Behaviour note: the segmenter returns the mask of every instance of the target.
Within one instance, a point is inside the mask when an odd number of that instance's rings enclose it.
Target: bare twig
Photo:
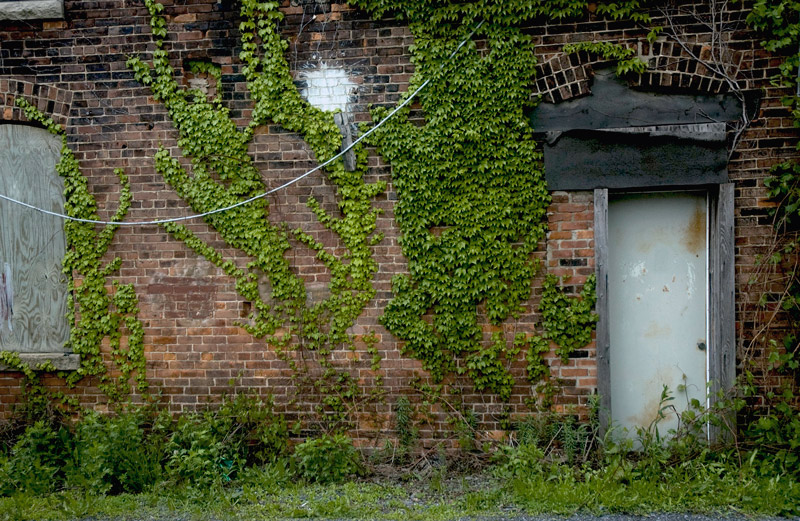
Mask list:
[[[733,135],[729,155],[730,159],[751,121],[749,114],[748,102],[744,94],[745,88],[737,78],[738,68],[733,61],[734,55],[727,43],[725,35],[733,29],[733,25],[725,21],[729,18],[729,9],[728,0],[709,0],[709,13],[705,16],[698,14],[695,10],[689,11],[678,8],[660,8],[659,11],[665,22],[667,37],[679,45],[683,52],[694,61],[703,66],[716,77],[722,80],[728,87],[729,91],[741,104],[741,114],[739,120],[732,125]],[[678,16],[689,16],[694,23],[698,23],[708,29],[710,38],[708,59],[698,54],[689,43],[686,30],[677,23]]]

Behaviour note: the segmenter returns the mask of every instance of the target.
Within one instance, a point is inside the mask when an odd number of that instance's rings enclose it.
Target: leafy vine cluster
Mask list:
[[[396,214],[403,233],[403,250],[410,262],[411,275],[394,279],[395,299],[387,308],[382,322],[406,342],[407,348],[437,380],[453,370],[469,375],[478,389],[495,392],[508,401],[514,381],[505,366],[519,351],[498,336],[485,348],[476,309],[485,300],[488,319],[497,324],[521,310],[521,302],[529,297],[536,266],[531,257],[545,233],[545,212],[550,201],[536,145],[523,110],[530,105],[528,85],[536,64],[530,39],[500,19],[480,35],[487,37],[493,52],[485,60],[477,53],[462,52],[445,67],[440,67],[443,53],[449,53],[456,38],[463,38],[429,20],[415,42],[417,78],[436,76],[437,80],[421,97],[428,124],[419,129],[403,118],[394,118],[376,133],[373,142],[394,168],[394,179],[400,198]],[[357,395],[350,375],[336,371],[325,357],[336,346],[353,344],[347,332],[375,292],[371,282],[377,268],[369,248],[383,237],[375,232],[377,212],[369,201],[386,188],[384,183],[365,185],[366,153],[359,147],[356,171],[348,172],[341,161],[332,162],[326,173],[336,187],[342,218],[329,217],[312,197],[308,203],[319,221],[339,236],[347,250],[339,259],[299,228],[292,236],[313,249],[331,272],[330,298],[307,306],[304,282],[292,271],[284,253],[290,248],[288,231],[269,222],[267,202],[260,198],[231,212],[210,215],[206,220],[229,244],[254,258],[245,268],[238,267],[180,224],[166,224],[167,231],[235,278],[238,293],[255,307],[247,331],[276,347],[295,372],[302,371],[286,353],[298,344],[318,352],[326,374],[318,385],[328,407],[343,413],[343,402]],[[331,113],[316,109],[299,96],[284,55],[287,45],[276,26],[283,19],[276,2],[242,1],[242,68],[254,106],[251,123],[239,131],[218,96],[210,101],[203,92],[179,87],[163,45],[168,32],[161,3],[146,0],[156,45],[152,66],[135,57],[127,62],[139,82],[152,88],[155,99],[163,103],[180,134],[181,155],[191,160],[191,173],[163,146],[156,154],[156,170],[196,212],[205,212],[263,192],[266,186],[246,150],[256,128],[271,121],[302,135],[321,162],[336,155],[342,140]],[[265,299],[258,285],[267,276],[272,295]],[[379,367],[380,357],[371,344],[372,368]],[[422,318],[432,308],[436,316],[432,326]],[[422,10],[413,15],[423,19],[439,11]],[[589,334],[576,337],[588,343],[593,322],[585,321]],[[433,227],[445,228],[439,236],[429,232]],[[363,5],[377,17],[381,9]],[[485,79],[477,83],[466,71]],[[584,299],[591,311],[593,299]],[[423,28],[412,19],[412,28]],[[220,74],[206,67],[217,79]]]
[[[64,225],[67,250],[63,262],[63,273],[67,278],[69,295],[67,320],[71,326],[66,348],[81,357],[80,367],[75,371],[58,373],[70,388],[86,377],[98,377],[100,390],[112,399],[120,399],[130,391],[130,379],[135,376],[136,387],[142,392],[147,388],[142,323],[137,319],[138,301],[133,285],[114,281],[109,285],[108,278],[119,271],[121,261],[119,257],[103,260],[119,226],[108,224],[98,232],[93,224],[67,220]],[[71,217],[94,220],[98,219],[96,200],[89,191],[87,181],[80,170],[78,161],[68,146],[65,131],[21,96],[14,100],[23,110],[28,119],[38,123],[62,141],[61,156],[55,170],[64,179],[65,213]],[[18,353],[5,351],[0,353],[2,363],[23,373],[27,381],[28,392],[35,397],[46,399],[51,395],[41,382],[37,371],[57,372],[51,362],[32,368],[22,361]],[[121,183],[119,206],[110,221],[117,222],[122,221],[130,208],[131,196],[130,184],[122,169],[114,170]],[[112,375],[104,358],[104,342],[108,342],[110,359],[114,370]],[[69,401],[63,393],[57,393],[62,400]]]
[[[407,109],[375,132],[370,141],[393,167],[393,182],[399,198],[395,210],[402,236],[401,247],[409,263],[409,274],[393,278],[394,298],[386,308],[381,323],[405,342],[405,351],[419,360],[437,383],[451,373],[467,374],[478,390],[493,392],[507,402],[515,382],[508,365],[526,347],[529,379],[535,383],[550,375],[543,354],[556,342],[558,355],[564,360],[576,346],[588,344],[595,321],[592,280],[585,286],[583,298],[568,299],[553,276],[547,278],[540,308],[544,320],[542,337],[519,335],[510,343],[498,332],[485,342],[483,321],[498,325],[521,312],[540,264],[531,257],[546,234],[546,212],[551,200],[543,174],[541,158],[526,112],[534,106],[530,99],[530,85],[537,63],[532,39],[519,27],[526,22],[581,16],[587,12],[587,1],[446,3],[421,1],[356,0],[352,3],[377,17],[390,15],[407,21],[415,38],[411,56],[416,69],[409,91],[429,77],[434,79],[419,98],[425,120],[422,126],[411,120],[413,114]],[[628,50],[612,45],[564,50],[570,52],[585,50],[619,61],[623,74],[642,66]],[[620,17],[638,14],[638,1],[600,6],[601,15]],[[450,56],[454,47],[474,28],[475,39],[486,43],[480,52],[474,40],[467,43],[467,51]],[[373,110],[375,121],[386,116],[386,109]]]
[[[756,0],[747,18],[748,24],[765,38],[761,43],[764,49],[782,56],[777,75],[772,78],[772,86],[786,89],[782,102],[789,109],[795,127],[800,127],[800,38],[800,3],[787,0]],[[780,203],[775,210],[777,235],[784,237],[783,246],[768,259],[771,264],[787,264],[800,254],[800,246],[796,234],[800,220],[800,160],[789,159],[774,166],[764,182],[770,197]],[[789,319],[790,330],[783,339],[783,350],[774,349],[770,356],[770,363],[780,371],[794,376],[794,382],[800,382],[800,313],[800,279],[796,270],[789,269],[780,301],[781,307]],[[800,427],[800,411],[783,408],[783,412],[796,415],[792,424]],[[784,387],[783,397],[788,403],[796,398],[789,387]],[[760,304],[766,305],[767,295],[763,295]],[[776,410],[782,410],[778,404]]]
[[[353,339],[348,331],[375,293],[371,282],[378,267],[370,250],[383,236],[375,231],[378,212],[370,201],[385,189],[385,183],[365,184],[366,151],[360,146],[355,149],[356,168],[349,172],[340,158],[326,167],[326,174],[335,187],[341,217],[330,216],[313,197],[306,202],[320,223],[339,237],[344,253],[339,257],[302,229],[288,230],[285,225],[273,225],[269,219],[269,203],[261,197],[245,205],[206,217],[206,222],[218,232],[228,246],[246,253],[252,260],[241,268],[181,224],[171,223],[163,225],[170,234],[213,263],[235,280],[237,293],[254,307],[244,326],[248,332],[275,347],[297,376],[304,370],[289,353],[300,346],[317,352],[324,374],[314,382],[326,405],[343,415],[343,401],[356,395],[355,382],[348,374],[336,370],[326,356],[337,347],[353,347]],[[184,167],[175,153],[161,146],[155,155],[155,167],[169,185],[198,213],[234,204],[267,191],[267,186],[247,150],[257,128],[272,122],[299,134],[308,144],[320,163],[333,158],[341,148],[342,138],[332,112],[316,109],[301,97],[295,86],[284,53],[288,44],[282,39],[277,25],[283,18],[278,2],[241,1],[242,70],[254,106],[250,123],[239,130],[218,94],[212,101],[200,90],[182,88],[177,81],[164,44],[168,32],[162,5],[154,0],[145,0],[156,45],[152,66],[136,56],[127,61],[137,80],[151,88],[155,99],[163,103],[179,134],[180,155],[191,160],[191,172]],[[290,248],[290,236],[316,252],[316,257],[331,274],[330,297],[308,304],[305,282],[292,269],[285,254]],[[206,72],[221,80],[218,68],[194,64],[193,72]],[[267,296],[260,282],[267,279],[269,288]],[[372,352],[372,366],[380,362]]]

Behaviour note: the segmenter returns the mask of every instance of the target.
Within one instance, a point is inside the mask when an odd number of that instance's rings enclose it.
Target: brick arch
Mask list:
[[[50,85],[37,84],[29,81],[10,78],[0,78],[0,111],[3,120],[20,122],[28,121],[23,112],[15,103],[16,97],[21,97],[27,100],[50,118],[65,129],[69,119],[69,114],[73,96],[71,91],[63,89]]]
[[[645,73],[627,79],[629,86],[651,90],[701,94],[719,94],[727,92],[729,88],[727,83],[694,58],[707,59],[711,51],[709,45],[695,44],[688,46],[688,51],[675,42],[667,41],[658,41],[652,44],[643,40],[636,43],[635,49],[640,57],[648,62],[649,68]],[[583,51],[569,55],[561,54],[551,57],[537,66],[537,74],[532,93],[533,98],[541,96],[544,102],[557,103],[590,94],[594,67],[611,63],[595,55]],[[742,53],[736,52],[728,56],[729,68],[728,72],[733,78],[737,77],[742,60]]]

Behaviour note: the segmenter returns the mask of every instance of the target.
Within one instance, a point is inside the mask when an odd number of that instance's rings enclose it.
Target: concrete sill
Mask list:
[[[63,0],[13,0],[9,1],[0,1],[0,20],[20,20],[43,19],[64,19],[64,15]]]
[[[80,355],[69,353],[20,353],[19,356],[23,363],[36,370],[37,365],[47,362],[51,362],[56,369],[66,371],[77,370],[80,366]],[[13,371],[13,369],[3,364],[0,364],[0,371]]]

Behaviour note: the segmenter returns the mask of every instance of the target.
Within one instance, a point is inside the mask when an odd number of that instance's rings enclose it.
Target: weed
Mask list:
[[[75,427],[73,455],[67,465],[66,480],[69,485],[101,494],[127,492],[136,493],[141,492],[161,481],[162,475],[161,456],[162,458],[161,444],[157,442],[157,435],[146,432],[146,418],[142,409],[138,409],[114,416],[104,417],[96,413],[88,413]]]
[[[413,450],[418,438],[418,430],[413,424],[413,409],[407,397],[402,396],[397,399],[395,409],[395,427],[398,439],[398,460],[401,462],[405,461]]]
[[[70,452],[72,441],[69,433],[63,426],[56,429],[44,421],[37,421],[26,430],[10,450],[10,455],[0,458],[0,494],[9,495],[20,492],[42,494],[54,491],[63,479],[63,471]]]
[[[510,478],[537,475],[542,474],[544,470],[544,452],[535,444],[529,443],[525,443],[515,447],[504,445],[500,447],[493,457],[493,461],[495,464],[495,472],[499,477]]]
[[[329,483],[336,483],[363,472],[360,453],[355,449],[350,438],[341,434],[331,435],[326,434],[321,437],[307,440],[296,447],[293,457],[297,474],[303,479],[310,482]]]

